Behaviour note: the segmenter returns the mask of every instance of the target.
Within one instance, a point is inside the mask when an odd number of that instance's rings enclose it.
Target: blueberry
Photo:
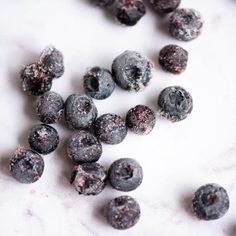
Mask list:
[[[112,165],[110,166],[108,174],[110,183],[111,183],[112,187],[118,190],[126,192],[134,190],[142,183],[143,177],[143,172],[142,168],[139,163],[135,160],[130,158],[121,158],[112,163]]]
[[[32,149],[41,154],[48,154],[54,151],[57,147],[59,143],[59,136],[57,130],[52,127],[48,125],[42,124],[37,124],[39,125],[35,125],[31,128],[28,139],[29,144]]]
[[[178,7],[180,4],[181,0],[150,0],[150,2],[154,9],[155,10],[160,13],[164,14],[169,13],[173,11],[178,8]]]
[[[116,83],[123,89],[130,91],[136,91],[136,92],[141,90],[147,86],[152,76],[151,73],[152,65],[148,59],[139,53],[134,51],[125,51],[125,52],[118,56],[113,62],[112,66],[112,70],[114,77]]]
[[[142,105],[138,105],[129,110],[126,117],[126,124],[129,129],[133,132],[140,135],[145,135],[150,133],[154,127],[156,122],[156,117],[154,111],[147,106]]]
[[[198,37],[201,33],[203,26],[203,20],[199,12],[194,9],[182,8],[183,9],[178,9],[174,12],[170,18],[169,25],[169,30],[171,35],[175,38],[182,41],[189,41],[194,39]]]
[[[225,189],[222,187],[216,184],[206,184],[208,185],[201,186],[196,192],[192,201],[194,211],[198,217],[199,218],[205,220],[215,220],[220,218],[224,216],[228,210],[230,205],[229,197]]]
[[[76,163],[93,162],[97,161],[101,156],[102,152],[102,146],[101,144],[96,137],[92,134],[90,132],[81,130],[74,134],[69,140],[67,146],[67,153],[70,158],[71,159]]]
[[[97,195],[102,192],[106,184],[107,173],[105,168],[99,164],[97,163],[85,163],[74,167],[70,182],[75,188],[76,190],[79,194],[88,195]]]
[[[68,97],[65,103],[65,119],[70,129],[76,129],[89,128],[97,117],[97,109],[94,104],[91,98],[86,95],[77,93],[78,94],[73,94]]]
[[[119,116],[115,114],[111,114],[109,113],[101,116],[95,121],[94,128],[95,133],[98,138],[103,142],[109,144],[117,144],[122,142],[126,136],[127,134],[127,130],[125,122],[122,117]]]
[[[178,86],[171,86],[164,89],[159,96],[158,101],[158,103],[160,115],[168,119],[173,122],[181,121],[182,120],[186,118],[192,112],[193,106],[193,101],[191,96],[190,93],[183,88]]]
[[[105,216],[109,224],[116,229],[123,230],[128,229],[132,227],[139,221],[141,212],[140,207],[137,201],[131,197],[127,196],[121,196],[112,200],[106,205],[104,210],[105,214]]]
[[[107,7],[112,5],[115,1],[116,0],[91,0],[92,3],[98,6],[103,7]]]
[[[27,149],[23,147],[19,147],[16,151],[13,158],[11,159],[10,164],[10,171],[12,175],[17,181],[21,183],[28,184],[36,182],[42,175],[44,168],[44,161],[42,157],[37,153],[29,149]]]
[[[93,98],[101,100],[107,98],[111,95],[115,88],[115,85],[111,72],[106,69],[98,67],[94,67],[88,71],[84,77],[84,87],[86,94],[92,97]]]

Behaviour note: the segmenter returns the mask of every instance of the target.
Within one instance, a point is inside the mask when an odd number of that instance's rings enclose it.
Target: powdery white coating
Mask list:
[[[169,13],[175,10],[180,4],[181,0],[150,0],[150,2],[153,7],[157,12],[162,13]]]

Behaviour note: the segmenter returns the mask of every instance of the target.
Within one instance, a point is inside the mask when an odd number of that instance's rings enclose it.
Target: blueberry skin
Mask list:
[[[65,103],[65,119],[67,124],[70,129],[85,129],[90,127],[93,123],[97,116],[98,111],[95,105],[90,97],[86,95],[77,93],[78,94],[73,94],[68,97]]]
[[[125,138],[127,134],[127,128],[125,122],[122,117],[119,116],[115,114],[111,114],[109,113],[103,115],[98,118],[97,119],[94,124],[94,131],[99,140],[107,144],[118,144],[122,142]]]
[[[91,0],[92,3],[100,7],[106,7],[110,6],[114,4],[115,0]]]
[[[102,192],[106,184],[107,174],[107,172],[105,168],[99,164],[94,162],[92,163],[86,163],[75,166],[72,174],[70,182],[74,187],[79,194],[88,195],[97,195]]]
[[[44,124],[37,124],[31,128],[28,139],[29,144],[32,149],[41,154],[43,154],[45,155],[50,153],[54,151],[57,147],[59,143],[59,136],[57,130],[52,127],[48,125]]]
[[[94,67],[87,72],[84,77],[84,85],[85,93],[95,99],[101,100],[107,98],[111,95],[115,88],[115,83],[113,79],[112,75],[110,71],[106,69],[98,67]]]
[[[229,197],[225,189],[222,187],[216,184],[206,184],[208,185],[201,186],[196,192],[192,201],[194,211],[198,217],[198,218],[209,221],[210,220],[215,220],[220,218],[224,216],[228,210],[230,205]]]
[[[72,135],[72,136],[69,140],[67,146],[67,153],[70,159],[75,163],[95,162],[101,157],[102,153],[102,146],[98,139],[92,134],[91,133],[87,131],[82,130]]]
[[[169,13],[175,10],[176,9],[177,9],[181,2],[181,0],[150,0],[151,6],[153,6],[154,10],[156,10],[158,13],[165,14]]]
[[[134,190],[142,183],[143,177],[143,172],[142,168],[139,163],[135,160],[130,158],[121,158],[112,163],[112,164],[109,169],[108,175],[110,183],[112,187],[118,190],[126,192]]]
[[[127,196],[121,196],[112,200],[105,206],[104,211],[105,216],[109,224],[114,228],[119,230],[123,230],[128,229],[132,227],[139,221],[141,212],[140,207],[137,201],[131,197]]]
[[[183,120],[192,112],[193,106],[193,101],[191,96],[190,93],[183,88],[178,86],[171,86],[164,89],[159,96],[158,101],[159,111],[160,115],[164,117],[173,122],[175,122]]]
[[[152,65],[150,61],[145,57],[139,53],[134,51],[125,51],[125,52],[118,56],[113,62],[112,67],[112,71],[116,84],[125,90],[138,92],[139,91],[145,88],[148,84],[152,76],[151,69],[152,69]]]
[[[42,176],[44,169],[44,161],[42,157],[37,153],[36,152],[29,149],[27,149],[23,147],[19,147],[16,151],[13,158],[11,159],[10,164],[10,171],[13,177],[19,182],[24,184],[28,184],[36,182]]]

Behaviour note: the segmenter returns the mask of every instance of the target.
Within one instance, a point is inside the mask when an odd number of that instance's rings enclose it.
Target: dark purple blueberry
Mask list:
[[[22,87],[23,91],[28,93],[29,95],[38,96],[43,94],[50,90],[52,86],[52,80],[53,78],[45,73],[40,65],[36,63],[32,63],[34,64],[27,65],[21,72],[21,79]]]
[[[144,56],[137,52],[133,51],[125,51],[125,52],[118,56],[113,62],[112,66],[112,70],[115,81],[116,82],[118,86],[125,90],[138,92],[139,91],[145,88],[148,84],[152,76],[151,69],[152,69],[152,65],[150,61]]]
[[[50,153],[54,151],[57,147],[59,143],[59,136],[57,130],[52,127],[48,125],[43,124],[39,124],[32,127],[29,134],[28,141],[31,148],[37,152],[45,155]]]
[[[100,7],[107,7],[112,5],[115,1],[116,0],[91,0],[92,3]]]
[[[97,195],[102,192],[106,184],[107,174],[107,172],[105,168],[99,164],[94,162],[92,163],[86,163],[75,166],[71,177],[70,183],[74,186],[76,190],[79,194],[88,195]]]
[[[160,115],[168,119],[173,122],[175,122],[183,120],[192,112],[193,106],[193,101],[190,93],[183,88],[178,86],[171,86],[164,89],[159,96],[158,101],[158,103]]]
[[[96,137],[92,134],[90,132],[81,130],[74,134],[69,140],[67,146],[67,153],[69,157],[72,161],[76,163],[95,162],[101,157],[102,153],[102,146],[101,144]]]
[[[170,18],[169,25],[169,30],[171,35],[175,38],[182,41],[188,41],[192,40],[196,38],[201,34],[203,26],[203,20],[199,12],[194,9],[182,8],[183,9],[178,9],[174,12]]]
[[[120,196],[110,201],[105,207],[105,216],[109,224],[116,229],[123,230],[128,229],[132,227],[139,221],[141,212],[140,207],[137,201],[131,197],[129,196]]]
[[[86,94],[92,97],[92,98],[100,100],[108,98],[111,95],[115,88],[115,83],[113,79],[112,75],[110,71],[106,69],[98,67],[94,67],[87,72],[84,77],[84,87]]]
[[[86,95],[77,93],[78,94],[73,94],[68,97],[65,103],[65,119],[70,129],[78,129],[89,128],[97,117],[97,109],[95,105],[90,97]]]
[[[160,13],[162,14],[166,14],[171,12],[178,8],[178,7],[180,4],[181,0],[150,0],[150,2],[154,9],[155,10]]]
[[[61,118],[63,114],[64,106],[64,101],[62,97],[57,93],[49,91],[38,98],[36,104],[36,109],[38,117],[41,122],[46,124],[50,124],[58,122]]]
[[[101,116],[95,121],[94,128],[95,133],[98,138],[103,142],[109,144],[117,144],[122,142],[125,138],[127,134],[127,128],[125,122],[122,117],[119,116],[115,114],[111,114],[109,113]]]
[[[146,135],[150,133],[154,127],[156,122],[156,116],[153,110],[151,109],[147,106],[142,105],[138,105],[129,110],[126,117],[126,124],[129,129],[133,132],[140,135]]]
[[[215,220],[220,218],[224,216],[228,210],[230,205],[230,202],[229,197],[225,189],[222,187],[216,184],[208,184],[199,188],[196,192],[192,201],[193,205],[194,212],[195,212],[198,218],[205,220]]]
[[[112,165],[110,166],[108,174],[110,183],[111,183],[112,187],[118,190],[126,192],[134,190],[142,183],[143,177],[143,172],[142,168],[139,163],[135,160],[130,158],[121,158],[112,163]]]
[[[37,153],[36,152],[29,149],[27,149],[23,147],[18,147],[15,153],[13,158],[11,159],[10,166],[10,171],[12,175],[17,181],[21,183],[28,184],[36,182],[42,175],[44,168],[44,161],[42,157]]]

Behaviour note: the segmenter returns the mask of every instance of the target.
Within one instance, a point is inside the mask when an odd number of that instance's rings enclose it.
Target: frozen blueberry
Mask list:
[[[38,98],[36,104],[36,111],[40,121],[46,124],[50,124],[58,122],[61,118],[63,114],[64,105],[64,101],[62,97],[57,93],[49,91],[50,92],[47,92]]]
[[[153,110],[151,109],[147,106],[142,105],[138,105],[129,110],[126,117],[126,124],[129,129],[133,132],[140,135],[145,135],[150,133],[154,127],[156,122],[156,116]]]
[[[53,78],[44,72],[39,64],[35,63],[28,65],[21,71],[21,79],[22,87],[23,91],[28,93],[29,95],[38,96],[43,94],[51,89],[52,85],[52,80]]]
[[[48,125],[43,124],[40,124],[33,126],[30,131],[28,139],[29,144],[32,149],[41,154],[48,154],[54,151],[57,147],[59,143],[59,136],[57,130],[52,127]]]
[[[111,183],[112,187],[118,190],[127,192],[130,191],[134,190],[142,183],[143,177],[143,172],[142,168],[139,163],[135,160],[130,158],[121,158],[112,163],[112,165],[110,166],[108,174],[110,183]]]
[[[129,91],[133,91],[137,92],[141,90],[147,86],[152,76],[151,72],[152,66],[152,65],[148,59],[139,53],[134,51],[125,51],[125,52],[118,56],[113,62],[112,66],[112,70],[114,77],[115,81],[121,88]]]
[[[164,89],[159,96],[158,101],[158,103],[160,115],[168,119],[173,122],[181,121],[182,120],[186,118],[192,112],[193,106],[193,101],[191,96],[190,93],[183,88],[178,86],[171,86]]]
[[[104,210],[105,216],[109,224],[116,229],[123,230],[128,229],[132,227],[139,221],[141,212],[140,207],[137,201],[131,197],[129,196],[121,196],[112,200],[106,205]]]
[[[42,175],[44,168],[44,161],[42,157],[37,153],[29,149],[27,149],[23,147],[19,147],[16,151],[13,158],[11,159],[10,166],[10,171],[12,175],[17,181],[21,183],[28,184],[36,182]]]
[[[150,0],[150,2],[154,9],[158,12],[164,14],[169,13],[175,10],[176,9],[177,9],[180,4],[181,0]]]
[[[122,117],[119,116],[115,114],[111,114],[109,113],[101,116],[95,121],[94,128],[95,133],[98,138],[103,142],[109,144],[117,144],[123,141],[127,134],[127,130],[125,122]]]
[[[76,190],[79,194],[88,195],[97,195],[102,192],[106,184],[107,172],[105,168],[99,164],[94,162],[92,163],[87,163],[81,164],[75,167],[72,174],[70,182],[75,188]]]
[[[90,97],[86,95],[77,93],[78,94],[73,94],[68,97],[65,103],[65,119],[70,129],[78,129],[89,128],[97,117],[97,109],[95,105]]]
[[[67,146],[67,153],[70,159],[71,159],[76,163],[95,162],[101,157],[102,151],[102,146],[101,144],[96,137],[92,134],[90,132],[81,130],[74,134],[69,140]]]
[[[110,71],[106,69],[98,67],[94,67],[88,71],[84,77],[84,87],[86,94],[92,97],[93,98],[101,100],[107,98],[111,95],[115,88],[115,83],[113,79],[112,75]]]
[[[112,5],[115,1],[116,0],[91,0],[92,3],[98,6],[103,7],[107,7]]]
[[[199,218],[205,220],[215,220],[220,218],[225,215],[229,208],[230,204],[229,197],[225,189],[222,187],[216,184],[208,184],[199,188],[196,192],[192,201],[194,211],[198,217]]]
[[[199,12],[194,9],[182,8],[183,9],[178,9],[174,12],[170,18],[169,25],[169,30],[171,35],[175,38],[182,41],[189,41],[194,39],[198,37],[201,33],[203,26],[203,20]]]

